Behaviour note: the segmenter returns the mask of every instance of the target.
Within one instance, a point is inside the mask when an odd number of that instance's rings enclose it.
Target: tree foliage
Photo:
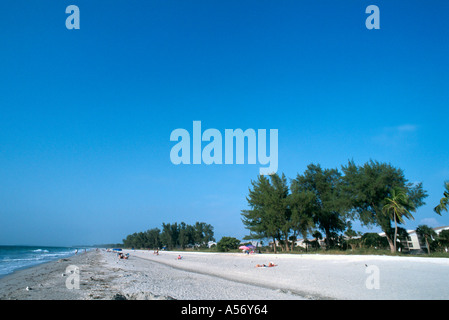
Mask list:
[[[404,223],[404,218],[414,219],[410,211],[416,211],[414,204],[410,200],[406,192],[402,189],[396,187],[391,190],[391,197],[386,198],[385,201],[386,203],[382,209],[383,213],[389,215],[390,219],[394,221],[395,228],[393,240],[394,252],[396,252],[397,240],[397,231],[398,229],[397,222]]]
[[[417,235],[422,239],[424,239],[428,253],[429,255],[430,253],[430,243],[435,240],[437,235],[435,231],[430,227],[426,225],[419,225],[416,230]]]
[[[371,160],[363,165],[357,165],[352,161],[341,168],[341,172],[337,169],[326,169],[317,164],[310,164],[302,174],[298,174],[289,185],[284,174],[280,175],[258,176],[257,181],[252,181],[247,200],[249,208],[241,211],[243,224],[250,231],[250,235],[244,238],[251,239],[258,239],[267,238],[282,245],[284,250],[289,250],[290,239],[294,239],[301,234],[307,243],[307,236],[318,230],[323,231],[327,249],[341,243],[341,234],[348,226],[347,221],[359,220],[362,225],[369,227],[379,226],[385,234],[392,253],[396,251],[396,240],[400,229],[397,224],[405,223],[404,218],[411,219],[417,208],[425,204],[424,199],[428,196],[421,183],[411,183],[406,179],[402,170],[391,165]]]
[[[155,228],[148,230],[144,232],[137,232],[127,236],[123,241],[123,246],[131,248],[157,248],[161,247],[160,230],[161,229]]]
[[[448,211],[449,203],[449,181],[446,181],[444,185],[445,189],[444,193],[443,191],[443,196],[440,201],[440,202],[434,209],[434,210],[437,214],[441,215],[443,211]]]
[[[202,247],[206,247],[209,241],[214,241],[214,235],[213,228],[211,225],[204,222],[196,222],[195,225],[188,225],[184,222],[179,223],[162,223],[162,230],[155,228],[142,232],[135,233],[127,236],[123,241],[124,246],[130,248],[155,248],[167,247],[168,249],[179,248],[185,249],[188,245]]]
[[[343,190],[351,208],[352,217],[360,220],[363,225],[370,226],[379,226],[385,233],[390,246],[391,252],[395,251],[394,241],[390,235],[392,230],[391,223],[391,216],[384,214],[384,208],[389,202],[385,199],[391,198],[394,189],[401,189],[407,196],[410,206],[417,208],[425,204],[424,200],[427,196],[426,192],[423,188],[422,183],[412,184],[406,179],[402,170],[394,167],[392,165],[375,161],[370,161],[361,166],[356,165],[352,160],[347,165],[342,167],[343,173]]]
[[[297,235],[302,235],[304,239],[317,228],[322,230],[326,235],[326,241],[328,248],[333,244],[332,239],[336,239],[335,235],[345,229],[345,224],[343,220],[345,208],[345,201],[341,198],[340,185],[341,176],[337,170],[324,170],[318,165],[311,164],[303,175],[299,175],[289,185],[284,174],[280,176],[276,174],[268,176],[259,176],[256,181],[251,181],[252,188],[249,189],[249,194],[247,198],[249,209],[242,211],[242,221],[251,234],[248,238],[256,239],[267,238],[271,239],[276,253],[276,240],[282,245],[284,250],[291,250],[294,244],[289,242],[291,238],[296,239]]]
[[[378,233],[373,233],[369,232],[371,233],[366,233],[361,237],[363,245],[368,248],[372,248],[383,249],[388,247],[388,242],[385,237],[380,236]]]
[[[250,181],[253,189],[249,189],[249,194],[247,198],[248,204],[250,208],[247,210],[242,210],[242,222],[251,233],[251,238],[256,239],[270,238],[275,243],[276,239],[280,240],[283,239],[288,240],[289,221],[291,216],[291,212],[288,200],[289,190],[286,179],[284,175],[273,174],[268,177],[259,175],[257,181]],[[276,245],[274,249],[276,252]]]
[[[225,252],[236,249],[238,249],[239,243],[240,245],[240,240],[237,239],[233,237],[222,237],[220,241],[217,243],[217,247],[218,251]]]
[[[332,234],[341,232],[345,229],[346,203],[342,195],[341,186],[341,173],[336,169],[322,169],[320,165],[310,164],[307,168],[303,175],[298,175],[292,182],[292,189],[300,193],[314,195],[309,199],[312,201],[311,206],[311,216],[316,226],[325,233],[326,245],[331,248],[332,244]]]

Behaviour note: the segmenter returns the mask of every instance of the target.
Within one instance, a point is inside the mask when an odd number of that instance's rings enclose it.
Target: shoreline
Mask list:
[[[54,260],[43,262],[38,264],[17,269],[10,273],[5,275],[0,278],[0,300],[69,300],[78,299],[79,292],[64,290],[65,286],[65,280],[62,276],[68,266],[74,263],[79,263],[86,260],[90,252],[83,252]]]
[[[449,268],[449,259],[440,258],[414,257],[338,255],[259,254],[247,255],[240,253],[226,253],[161,251],[158,256],[147,250],[122,250],[129,255],[129,259],[118,259],[116,253],[101,250],[85,252],[55,261],[47,262],[15,272],[0,278],[0,300],[197,300],[284,300],[335,299],[339,300],[414,299],[426,300],[449,299],[449,278],[446,273]],[[68,289],[66,283],[68,276],[66,270],[72,264],[79,268],[79,289]],[[369,284],[374,274],[372,270],[377,270],[379,288],[370,288]],[[256,267],[270,262],[274,263],[275,267]],[[183,259],[176,259],[180,254]]]
[[[78,254],[92,250],[93,248],[66,247],[54,246],[21,245],[20,245],[0,245],[0,279],[10,275],[18,271],[27,269],[47,263],[56,261],[60,259],[69,258]]]
[[[13,275],[17,272],[18,272],[32,268],[38,267],[45,264],[57,262],[59,260],[68,259],[72,257],[73,256],[80,255],[78,254],[69,254],[71,255],[64,256],[50,260],[38,262],[37,263],[19,267],[8,273],[4,274],[0,274],[0,280],[6,277],[8,277]],[[83,253],[80,254],[84,254],[84,251]]]

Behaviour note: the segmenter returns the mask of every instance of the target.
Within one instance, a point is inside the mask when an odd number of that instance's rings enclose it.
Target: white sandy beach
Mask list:
[[[20,271],[0,279],[0,299],[69,299],[169,299],[192,300],[241,300],[352,299],[413,299],[422,300],[449,299],[449,259],[443,258],[339,255],[254,254],[250,255],[239,253],[162,252],[156,255],[151,251],[135,250],[123,250],[131,256],[126,260],[119,260],[114,252],[93,251],[56,262],[49,263]],[[65,270],[68,265],[77,265],[80,270],[80,289],[67,289]],[[378,270],[378,288],[370,288],[369,284],[374,274],[372,270]],[[267,264],[272,261],[277,266],[268,268],[257,268],[256,264]],[[178,255],[182,256],[181,260],[177,259]]]
[[[378,256],[325,255],[267,254],[246,255],[238,253],[163,252],[157,256],[150,252],[142,251],[130,252],[133,257],[159,262],[177,268],[236,282],[254,285],[260,288],[258,292],[268,293],[268,299],[277,299],[274,293],[284,292],[291,299],[299,299],[303,298],[314,299],[449,299],[449,259],[439,258]],[[372,266],[377,267],[379,278],[379,288],[368,289],[367,284],[373,276]],[[278,266],[270,268],[256,268],[256,264],[267,264],[271,261]],[[263,299],[267,296],[260,293],[259,298]],[[176,260],[178,254],[182,256],[182,260]]]

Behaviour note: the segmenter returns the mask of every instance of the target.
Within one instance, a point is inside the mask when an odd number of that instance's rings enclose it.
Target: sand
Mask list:
[[[140,300],[278,300],[331,299],[397,300],[406,299],[426,300],[449,299],[449,259],[443,258],[339,255],[256,254],[250,255],[236,253],[161,252],[156,256],[153,251],[123,250],[130,255],[128,260],[120,260],[115,253],[102,250],[85,253],[19,271],[0,279],[0,299],[39,300],[106,300],[117,299]],[[67,289],[67,278],[74,276],[66,268],[71,265],[79,267],[79,288]],[[272,267],[256,267],[257,264],[267,264],[272,261],[276,266]],[[178,255],[182,255],[182,259],[177,259]]]

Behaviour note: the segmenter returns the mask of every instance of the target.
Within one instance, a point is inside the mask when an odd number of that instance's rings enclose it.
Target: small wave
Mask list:
[[[0,259],[0,262],[4,262],[8,263],[10,262],[27,261],[37,261],[42,260],[42,258],[36,257],[32,257],[28,258],[10,258]]]
[[[49,251],[45,249],[35,249],[37,250],[33,250],[32,252],[37,252],[35,253],[39,252],[48,253]]]
[[[26,246],[14,246],[10,248],[8,247],[2,251],[0,246],[0,278],[15,271],[16,270],[33,266],[42,263],[70,256],[75,254],[75,249],[67,247],[40,247],[36,246],[31,248]]]

